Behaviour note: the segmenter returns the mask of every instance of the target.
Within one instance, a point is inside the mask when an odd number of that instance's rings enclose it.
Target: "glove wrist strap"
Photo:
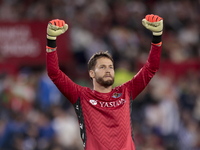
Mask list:
[[[57,47],[56,42],[56,40],[53,40],[47,39],[47,46],[52,48],[56,48]]]
[[[153,35],[152,42],[152,43],[157,44],[161,42],[162,40],[162,36],[160,35],[161,36],[157,36]]]

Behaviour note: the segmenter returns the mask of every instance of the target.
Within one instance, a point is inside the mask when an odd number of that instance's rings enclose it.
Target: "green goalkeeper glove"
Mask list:
[[[68,25],[66,24],[65,23],[63,20],[55,19],[53,20],[51,20],[48,25],[47,28],[47,39],[52,40],[56,40],[57,36],[58,36],[66,32],[68,28]]]
[[[151,31],[152,31],[154,36],[161,36],[163,32],[163,18],[160,17],[156,15],[152,14],[150,15],[146,15],[144,19],[142,21],[143,26]]]

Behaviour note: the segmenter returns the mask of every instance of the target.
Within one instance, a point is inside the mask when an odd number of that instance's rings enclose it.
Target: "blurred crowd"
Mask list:
[[[71,50],[74,60],[75,68],[67,68],[73,70],[73,76],[70,70],[65,70],[72,79],[78,84],[92,87],[91,82],[87,73],[87,62],[93,53],[102,50],[106,50],[110,52],[114,58],[116,71],[116,78],[115,85],[119,85],[132,78],[138,70],[138,64],[143,64],[147,59],[151,41],[152,35],[150,31],[145,30],[141,23],[146,14],[156,14],[160,16],[164,19],[164,25],[162,54],[161,61],[167,60],[176,64],[181,64],[184,62],[193,60],[199,63],[200,53],[200,33],[199,29],[200,19],[200,0],[0,0],[0,22],[37,21],[51,20],[57,18],[65,20],[69,25],[69,29],[71,41]],[[34,68],[29,66],[19,68],[18,74],[11,74],[0,71],[0,149],[5,150],[83,150],[79,132],[79,125],[73,107],[48,78],[45,67],[41,66]],[[134,131],[135,142],[138,150],[200,150],[200,70],[193,70],[192,67],[179,76],[170,71],[164,75],[159,71],[148,86],[135,100],[133,104],[132,122]]]

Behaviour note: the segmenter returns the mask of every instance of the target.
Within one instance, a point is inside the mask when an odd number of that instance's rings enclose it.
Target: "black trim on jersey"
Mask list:
[[[130,105],[129,103],[130,111],[130,115],[131,129],[131,134],[133,142],[135,143],[133,132],[132,121],[131,117],[132,113],[132,108],[133,100],[130,94]]]
[[[82,110],[80,99],[80,96],[78,99],[73,105],[79,121],[80,133],[81,138],[83,142],[83,146],[85,150],[85,148],[87,139],[86,132],[85,124]]]

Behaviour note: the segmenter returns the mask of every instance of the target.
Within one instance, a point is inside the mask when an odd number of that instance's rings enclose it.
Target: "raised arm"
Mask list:
[[[79,94],[80,86],[76,84],[66,75],[59,69],[59,66],[57,53],[56,40],[57,36],[58,36],[66,32],[68,28],[68,26],[63,20],[59,20],[57,19],[49,22],[47,29],[47,40],[46,53],[46,57],[47,71],[48,75],[57,87],[69,101],[73,104],[75,103],[79,96]]]
[[[133,78],[130,82],[129,80],[130,85],[131,93],[132,98],[135,99],[135,98],[147,85],[158,70],[159,68],[160,59],[161,53],[161,49],[162,43],[161,39],[163,27],[163,19],[160,17],[156,15],[150,14],[152,15],[147,15],[142,21],[142,23],[145,27],[151,31],[152,31],[153,35],[152,41],[151,48],[148,59],[146,63],[140,70]]]

